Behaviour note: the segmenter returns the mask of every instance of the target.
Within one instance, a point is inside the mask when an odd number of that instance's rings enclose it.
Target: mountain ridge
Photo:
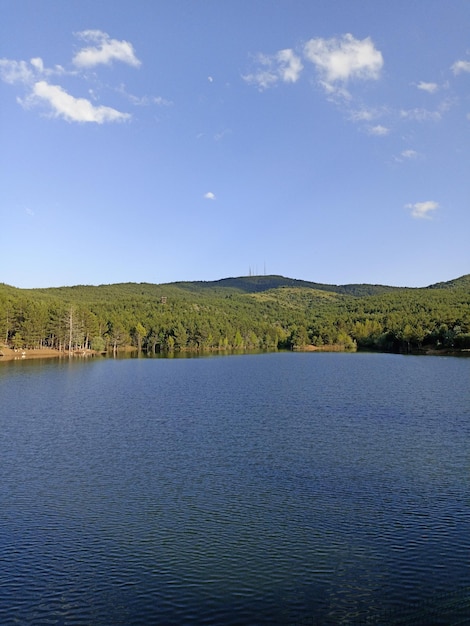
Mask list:
[[[375,295],[401,290],[449,289],[458,288],[470,288],[470,274],[465,274],[456,278],[431,284],[424,287],[395,286],[382,284],[368,283],[354,283],[338,284],[322,283],[287,277],[280,275],[264,275],[229,277],[208,281],[175,281],[167,283],[128,282],[93,285],[82,284],[53,287],[21,288],[5,283],[0,283],[0,288],[11,290],[16,293],[20,292],[43,293],[47,291],[57,293],[62,290],[73,290],[82,289],[91,290],[96,289],[102,291],[111,288],[128,288],[133,287],[140,288],[144,287],[153,288],[175,288],[187,291],[211,291],[216,290],[231,291],[241,293],[255,293],[285,287],[298,287],[360,297]]]

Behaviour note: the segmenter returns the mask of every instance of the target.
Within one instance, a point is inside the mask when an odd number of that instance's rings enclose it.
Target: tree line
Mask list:
[[[331,347],[348,350],[362,349],[410,352],[431,349],[459,350],[470,349],[470,279],[466,276],[451,282],[421,289],[385,288],[364,285],[351,288],[328,286],[300,284],[288,279],[274,281],[274,277],[256,277],[251,289],[249,281],[225,283],[176,283],[169,285],[132,284],[23,290],[0,284],[0,344],[16,349],[51,348],[63,352],[90,350],[101,352],[116,352],[128,346],[152,354],[160,352],[265,349],[301,349],[311,345],[320,349]]]

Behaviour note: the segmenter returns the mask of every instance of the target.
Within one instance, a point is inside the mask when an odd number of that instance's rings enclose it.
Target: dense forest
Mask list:
[[[157,285],[140,283],[23,290],[0,283],[0,348],[25,349],[47,348],[70,353],[83,351],[114,352],[130,346],[150,354],[161,352],[264,349],[363,349],[398,352],[470,350],[470,274],[457,279],[423,288],[404,288],[362,284],[335,286],[297,280],[276,276],[251,276],[208,282],[183,282]]]

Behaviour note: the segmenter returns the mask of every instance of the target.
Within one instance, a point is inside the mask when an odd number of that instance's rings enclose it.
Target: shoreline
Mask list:
[[[2,347],[0,350],[0,363],[15,360],[22,360],[48,358],[82,357],[96,356],[101,353],[91,350],[77,350],[70,353],[67,351],[60,351],[56,349],[47,348],[23,349],[14,349]]]
[[[15,349],[4,347],[0,347],[0,363],[20,360],[61,358],[86,358],[100,356],[109,356],[113,352],[99,352],[92,350],[75,350],[71,352],[48,348],[22,349]],[[411,355],[434,356],[470,356],[470,349],[457,350],[453,349],[444,349],[440,350],[432,349],[407,353]],[[295,352],[346,352],[353,353],[362,352],[365,350],[356,350],[346,349],[342,346],[335,344],[328,346],[305,346],[292,349]],[[136,348],[129,346],[118,350],[118,354],[123,354],[136,351]],[[180,354],[200,353],[200,351],[183,350]],[[402,351],[395,354],[405,354]],[[144,351],[142,355],[148,356]],[[175,352],[171,352],[167,354],[175,354]]]

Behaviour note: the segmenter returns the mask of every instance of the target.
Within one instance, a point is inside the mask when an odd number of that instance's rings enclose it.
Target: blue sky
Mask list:
[[[470,273],[470,2],[463,0],[0,0],[0,216],[1,220],[0,281],[22,288],[126,282],[160,283],[268,273],[327,283],[376,283],[402,286],[422,286]]]

